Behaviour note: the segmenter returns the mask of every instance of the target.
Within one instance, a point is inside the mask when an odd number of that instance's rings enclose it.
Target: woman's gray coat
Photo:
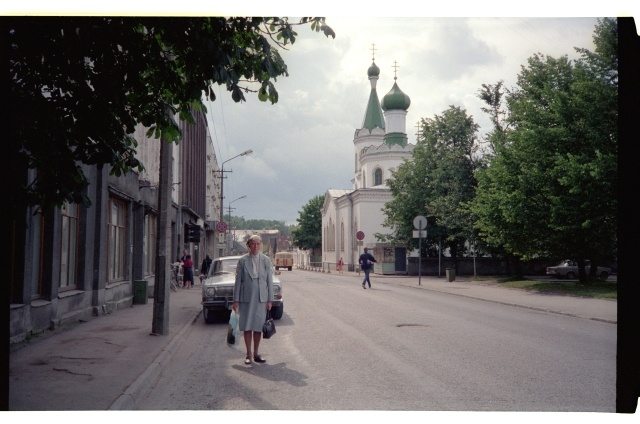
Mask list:
[[[239,331],[261,331],[266,318],[266,303],[273,300],[274,296],[273,291],[273,282],[272,263],[268,256],[259,252],[259,267],[258,278],[254,279],[252,277],[253,266],[252,262],[251,255],[247,254],[240,258],[236,270],[236,275],[233,298],[234,302],[239,302]]]

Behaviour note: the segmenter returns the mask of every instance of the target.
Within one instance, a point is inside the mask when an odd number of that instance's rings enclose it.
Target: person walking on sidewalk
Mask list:
[[[249,253],[240,258],[237,264],[232,309],[239,313],[239,331],[243,331],[246,351],[245,365],[251,364],[251,360],[258,363],[263,363],[267,361],[259,354],[259,348],[262,335],[262,329],[266,319],[267,313],[271,308],[274,297],[273,286],[273,266],[269,257],[260,252],[262,239],[257,235],[252,235],[247,242]],[[253,353],[251,347],[253,339]]]
[[[340,274],[343,272],[343,268],[344,264],[343,258],[341,257],[338,262],[337,267]]]
[[[370,271],[373,266],[373,262],[377,262],[373,256],[368,252],[368,248],[366,246],[364,249],[364,253],[360,255],[359,259],[359,263],[361,268],[364,272],[364,279],[362,283],[362,288],[366,290],[365,283],[368,283],[369,288],[371,288],[370,275]]]
[[[193,279],[193,262],[191,258],[191,255],[187,254],[185,259],[183,263],[183,274],[184,288],[190,289],[192,287]]]
[[[212,263],[212,259],[208,253],[202,263],[200,271],[200,278],[201,284],[208,274],[210,268]]]

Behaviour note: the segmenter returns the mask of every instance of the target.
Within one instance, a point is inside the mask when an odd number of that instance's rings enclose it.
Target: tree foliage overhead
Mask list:
[[[296,228],[292,230],[292,244],[299,249],[311,250],[322,247],[322,217],[321,212],[324,202],[324,196],[318,195],[309,200],[303,207],[299,214],[297,221],[298,224]]]
[[[9,158],[14,176],[22,183],[28,169],[38,169],[35,180],[10,186],[9,203],[19,211],[26,205],[56,206],[66,201],[89,204],[85,192],[88,181],[79,164],[110,165],[112,174],[119,175],[144,166],[136,158],[136,140],[131,136],[137,123],[143,124],[153,134],[178,143],[181,134],[173,117],[192,122],[191,109],[204,109],[202,94],[215,101],[212,84],[224,85],[235,102],[245,101],[245,93],[254,92],[261,101],[277,102],[278,94],[274,84],[278,77],[288,75],[287,67],[278,50],[296,41],[295,25],[309,25],[313,31],[323,31],[327,37],[335,35],[322,18],[303,18],[297,23],[290,23],[288,18],[272,17],[190,18],[154,17],[32,17],[12,19],[4,22],[10,80],[9,97],[10,111]]]
[[[506,143],[500,143],[487,168],[478,173],[479,184],[474,209],[480,234],[489,244],[501,247],[516,256],[525,259],[543,255],[577,260],[581,270],[581,281],[587,281],[583,269],[584,260],[591,259],[593,264],[610,259],[615,244],[617,203],[616,193],[617,179],[617,24],[615,19],[598,20],[594,34],[595,52],[576,48],[583,56],[573,64],[566,56],[558,58],[535,54],[518,76],[518,86],[507,95],[509,130],[504,133]],[[483,98],[491,108],[490,98]]]

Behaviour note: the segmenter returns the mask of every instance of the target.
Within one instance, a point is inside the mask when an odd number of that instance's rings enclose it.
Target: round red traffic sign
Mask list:
[[[365,237],[365,235],[363,231],[358,231],[356,234],[357,241],[358,240],[363,240]]]
[[[223,221],[219,221],[216,225],[216,230],[220,233],[226,232],[227,228],[227,224]]]

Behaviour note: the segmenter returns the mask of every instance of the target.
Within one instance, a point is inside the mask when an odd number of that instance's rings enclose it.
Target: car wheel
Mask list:
[[[288,271],[292,271],[292,267],[290,267],[292,266],[288,267]]]
[[[575,279],[576,276],[574,272],[569,272],[566,274],[566,278],[569,279]]]
[[[600,273],[600,277],[602,280],[606,280],[608,278],[609,274],[605,271],[604,271]]]
[[[276,320],[282,319],[284,306],[283,304],[280,306],[271,308],[271,317]]]
[[[211,324],[215,322],[215,315],[214,313],[209,311],[205,308],[203,308],[203,313],[204,319],[207,324]]]

